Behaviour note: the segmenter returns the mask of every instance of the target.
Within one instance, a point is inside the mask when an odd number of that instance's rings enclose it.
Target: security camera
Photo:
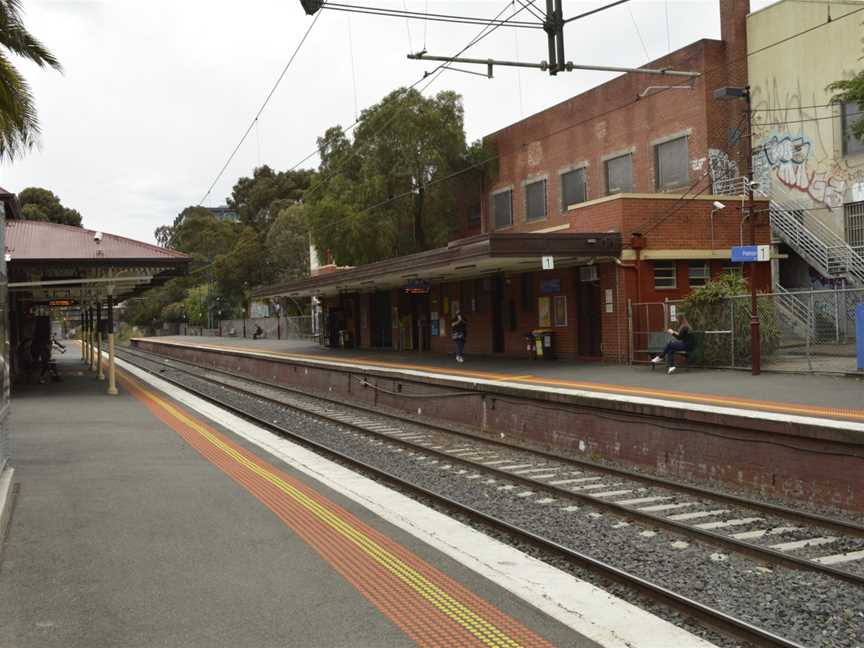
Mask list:
[[[760,182],[756,181],[751,181],[748,183],[750,188],[754,191],[758,191],[761,187]]]
[[[723,203],[718,201],[713,201],[713,205],[715,209],[720,210],[724,209],[727,206]]]
[[[95,233],[94,234],[94,241],[97,243],[101,242],[101,241],[103,237],[103,233],[101,232],[97,232]]]

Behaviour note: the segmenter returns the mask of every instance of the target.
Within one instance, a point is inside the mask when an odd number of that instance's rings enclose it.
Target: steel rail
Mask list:
[[[391,443],[496,476],[535,489],[553,493],[560,497],[581,501],[624,518],[637,519],[642,523],[696,539],[755,559],[764,563],[823,574],[864,588],[864,576],[849,572],[803,558],[790,555],[777,550],[736,539],[708,529],[703,529],[599,498],[587,493],[573,491],[477,462],[451,455],[444,450],[435,450],[413,442],[394,437],[342,416],[302,403],[294,403],[193,373],[183,368],[171,367],[174,371],[186,373],[196,378],[284,407],[288,407],[333,423],[354,429],[367,435],[386,440]],[[346,409],[355,409],[354,405],[338,402],[301,392],[304,398],[321,401]],[[169,366],[165,359],[157,356],[143,359]],[[231,375],[232,379],[261,384],[258,380],[249,381],[245,378]],[[412,426],[429,427],[424,424],[412,420]],[[373,412],[375,416],[390,418],[388,414]],[[284,388],[267,385],[271,389],[286,392]],[[205,368],[195,366],[198,370],[211,371]],[[524,452],[531,451],[519,448]]]
[[[400,488],[413,492],[469,517],[566,559],[598,575],[629,587],[650,598],[700,621],[708,627],[745,641],[761,646],[783,648],[805,648],[802,644],[787,639],[664,587],[550,540],[518,526],[413,483],[409,482],[398,476],[320,443],[309,439],[283,426],[245,411],[241,407],[225,403],[214,396],[139,365],[139,368],[204,400],[215,404],[263,427],[275,431],[284,436],[396,485]]]

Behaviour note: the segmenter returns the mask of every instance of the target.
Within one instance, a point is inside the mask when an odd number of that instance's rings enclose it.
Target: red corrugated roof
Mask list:
[[[42,221],[11,220],[6,222],[6,253],[10,255],[12,262],[19,261],[54,260],[111,262],[111,260],[126,261],[136,260],[157,262],[167,262],[172,265],[191,261],[190,257],[179,252],[104,232],[99,244],[93,239],[96,231],[72,226],[56,224]]]

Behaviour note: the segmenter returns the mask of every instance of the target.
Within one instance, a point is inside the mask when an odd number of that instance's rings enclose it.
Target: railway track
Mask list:
[[[144,369],[281,433],[297,438],[290,429],[228,403],[208,389],[189,387],[189,378],[283,408],[289,408],[370,437],[387,448],[416,458],[431,457],[427,461],[466,479],[495,483],[501,493],[526,488],[516,496],[548,495],[537,502],[579,503],[620,517],[622,528],[635,522],[649,529],[660,529],[704,543],[709,543],[767,564],[819,573],[858,586],[864,584],[864,577],[855,571],[839,569],[831,564],[858,564],[857,553],[863,546],[864,528],[843,520],[837,520],[655,478],[537,452],[456,431],[444,426],[418,422],[412,417],[378,411],[289,388],[135,350],[124,350],[119,355]],[[757,645],[794,646],[799,644],[579,552],[506,521],[463,504],[349,456],[336,452],[340,459],[356,465],[490,525],[642,593],[726,633]],[[848,551],[802,557],[790,555],[789,551],[841,543]],[[758,544],[766,538],[777,539],[787,535],[785,543]]]

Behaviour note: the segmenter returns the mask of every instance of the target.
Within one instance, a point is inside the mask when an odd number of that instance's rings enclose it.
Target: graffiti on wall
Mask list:
[[[758,144],[754,153],[754,177],[761,185],[765,193],[770,195],[772,189],[783,189],[794,194],[804,194],[816,203],[832,209],[842,208],[850,190],[854,193],[864,178],[864,167],[851,165],[837,154],[834,135],[840,121],[831,118],[836,109],[829,104],[823,93],[803,93],[800,86],[780,89],[778,80],[754,88],[754,132]]]
[[[716,149],[708,149],[708,163],[713,186],[713,192],[718,195],[734,192],[727,190],[728,186],[741,176],[737,162],[731,159],[726,152]]]
[[[824,171],[810,169],[813,145],[809,138],[801,131],[797,134],[775,131],[763,144],[759,155],[764,156],[768,168],[772,170],[778,181],[787,188],[805,193],[815,201],[831,208],[842,207],[850,178],[837,167]]]

